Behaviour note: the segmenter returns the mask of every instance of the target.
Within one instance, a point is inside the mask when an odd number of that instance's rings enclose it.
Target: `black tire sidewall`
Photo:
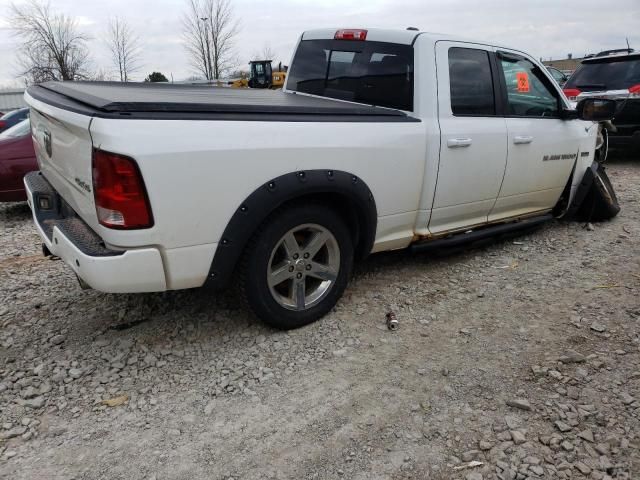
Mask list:
[[[298,207],[290,207],[283,210],[268,220],[257,234],[252,250],[247,252],[247,263],[244,275],[245,294],[247,302],[256,315],[268,324],[279,329],[288,329],[297,328],[308,324],[327,314],[335,305],[345,290],[351,273],[353,262],[353,243],[349,229],[341,217],[330,209],[319,205],[303,205]],[[316,305],[308,310],[300,311],[289,310],[279,305],[272,295],[267,282],[267,271],[272,252],[276,244],[289,230],[303,224],[317,224],[326,228],[334,235],[340,250],[340,266],[337,279],[326,296]]]
[[[603,166],[600,166],[597,172],[597,176],[602,180],[602,184],[598,184],[597,188],[602,192],[603,196],[605,192],[602,191],[603,188],[606,188],[607,194],[611,197],[612,201],[611,205],[615,207],[619,205],[616,193],[610,180]]]
[[[620,209],[617,197],[609,178],[605,171],[601,165],[597,172],[597,176],[594,180],[594,194],[597,192],[595,196],[598,200],[594,214],[595,220],[599,221],[611,219],[616,216]]]
[[[582,204],[577,216],[579,220],[596,222],[605,221],[613,218],[619,213],[620,208],[616,194],[612,184],[605,170],[604,166],[599,165],[592,185]]]

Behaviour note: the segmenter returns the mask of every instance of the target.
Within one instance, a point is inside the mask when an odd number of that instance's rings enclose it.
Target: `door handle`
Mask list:
[[[514,144],[528,144],[532,143],[533,139],[533,136],[515,136],[514,139]]]
[[[447,146],[450,148],[458,148],[469,147],[472,143],[472,139],[470,138],[453,138],[447,140]]]

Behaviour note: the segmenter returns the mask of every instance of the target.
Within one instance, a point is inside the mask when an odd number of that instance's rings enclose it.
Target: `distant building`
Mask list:
[[[564,72],[572,72],[576,69],[583,59],[584,58],[573,58],[572,54],[569,54],[566,59],[550,60],[543,60],[542,63],[546,66],[550,66],[558,69]]]
[[[7,113],[5,112],[28,106],[24,100],[24,88],[13,88],[11,89],[0,89],[0,112]]]

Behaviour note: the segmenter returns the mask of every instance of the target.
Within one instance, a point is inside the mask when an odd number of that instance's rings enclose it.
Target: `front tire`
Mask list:
[[[240,295],[256,316],[271,326],[280,329],[292,329],[306,325],[322,317],[332,309],[343,294],[352,270],[354,249],[350,231],[342,218],[329,208],[315,204],[307,204],[281,209],[269,217],[254,235],[245,250],[239,273]]]

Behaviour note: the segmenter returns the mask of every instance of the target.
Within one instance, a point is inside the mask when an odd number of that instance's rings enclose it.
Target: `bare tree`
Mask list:
[[[21,75],[26,77],[27,82],[36,83],[51,80],[76,80],[86,78],[91,64],[86,42],[89,38],[80,32],[76,20],[63,14],[51,12],[50,4],[37,0],[29,0],[23,5],[10,4],[10,24],[14,33],[21,41],[18,54],[18,61],[22,68]]]
[[[140,39],[133,31],[128,23],[123,18],[115,17],[110,20],[105,41],[111,53],[112,64],[116,69],[122,82],[126,82],[130,80],[131,75],[140,69]]]
[[[233,19],[233,11],[230,0],[187,0],[188,9],[183,18],[183,22],[185,47],[190,58],[190,62],[193,68],[208,80],[218,79],[236,65],[233,49],[233,42],[239,31],[238,23]]]
[[[264,46],[261,52],[254,52],[252,56],[252,60],[272,60],[272,65],[273,71],[278,71],[284,68],[283,62],[281,60],[277,59],[277,55],[268,42]]]
[[[257,57],[254,59],[259,60],[271,60],[275,61],[275,53],[272,49],[270,44],[268,43],[264,45],[262,52],[258,55],[260,58]]]
[[[114,77],[113,73],[103,68],[99,68],[91,73],[87,78],[87,80],[94,81],[115,81],[118,80]]]

